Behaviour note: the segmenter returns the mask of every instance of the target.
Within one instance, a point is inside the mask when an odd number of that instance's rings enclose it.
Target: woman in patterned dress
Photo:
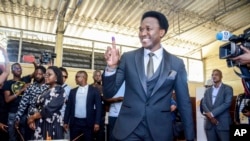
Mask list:
[[[65,94],[64,90],[61,86],[63,83],[62,77],[62,73],[58,67],[54,66],[50,66],[47,70],[45,76],[45,82],[48,86],[49,84],[49,89],[45,91],[45,92],[34,99],[34,103],[31,109],[30,110],[30,115],[28,119],[28,123],[30,128],[34,130],[35,130],[34,135],[34,140],[40,140],[59,139],[63,139],[64,137],[64,133],[62,119],[62,115],[60,114],[60,110],[62,107],[64,103],[65,99]]]

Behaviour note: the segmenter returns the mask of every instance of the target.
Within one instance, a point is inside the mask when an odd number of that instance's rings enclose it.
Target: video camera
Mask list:
[[[248,101],[244,106],[241,112],[244,113],[248,112],[249,110],[250,112],[250,101]]]
[[[246,65],[242,65],[232,60],[231,59],[231,58],[236,57],[240,55],[244,54],[244,49],[243,51],[240,47],[241,45],[245,47],[250,50],[250,28],[249,28],[245,30],[244,29],[244,34],[240,34],[239,36],[232,35],[229,39],[230,42],[220,46],[219,51],[219,58],[222,59],[226,59],[227,65],[229,67],[233,67],[235,66],[239,68],[241,72],[241,73],[238,72],[234,70],[235,74],[239,76],[242,80],[242,82],[245,92],[245,94],[250,96],[250,68]]]
[[[227,66],[230,67],[236,66],[237,64],[236,62],[230,59],[231,58],[236,57],[243,54],[244,52],[240,47],[241,45],[249,49],[250,49],[250,28],[244,30],[244,34],[240,34],[239,36],[233,35],[229,38],[229,42],[221,46],[220,45],[219,51],[219,55],[220,59],[226,59],[227,63]]]
[[[53,64],[53,59],[56,58],[56,54],[51,52],[45,51],[43,52],[42,52],[40,60],[41,65],[42,64],[47,64],[52,61]]]

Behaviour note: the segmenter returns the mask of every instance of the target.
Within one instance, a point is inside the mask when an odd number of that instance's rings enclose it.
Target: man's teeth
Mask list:
[[[147,38],[145,38],[141,41],[148,41],[150,39]]]

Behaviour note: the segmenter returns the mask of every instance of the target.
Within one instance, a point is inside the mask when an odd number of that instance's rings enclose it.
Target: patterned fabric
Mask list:
[[[28,114],[24,112],[27,110],[28,110],[29,107],[34,98],[43,93],[44,91],[48,89],[48,86],[45,84],[41,84],[43,85],[36,83],[38,82],[35,82],[29,86],[24,93],[19,105],[18,110],[16,116],[16,120],[20,120],[20,117],[24,114]]]
[[[61,116],[60,110],[62,107],[65,101],[65,93],[64,89],[60,86],[57,86],[53,88],[46,91],[35,99],[34,105],[30,111],[30,115],[31,114],[35,112],[40,112],[42,118],[36,120],[36,127],[34,135],[34,140],[45,140],[49,138],[50,139],[62,139],[64,138],[63,129],[62,114]]]

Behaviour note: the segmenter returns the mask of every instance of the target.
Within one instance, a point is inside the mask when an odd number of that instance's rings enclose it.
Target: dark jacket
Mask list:
[[[92,86],[89,85],[87,96],[87,100],[86,109],[81,109],[83,110],[87,110],[86,113],[87,122],[88,126],[92,127],[95,124],[99,124],[100,126],[102,108],[101,103],[101,98],[99,93],[97,89]],[[64,118],[64,124],[70,124],[70,122],[73,122],[75,113],[76,94],[76,93],[79,87],[73,88],[70,92],[66,106],[66,108]]]

